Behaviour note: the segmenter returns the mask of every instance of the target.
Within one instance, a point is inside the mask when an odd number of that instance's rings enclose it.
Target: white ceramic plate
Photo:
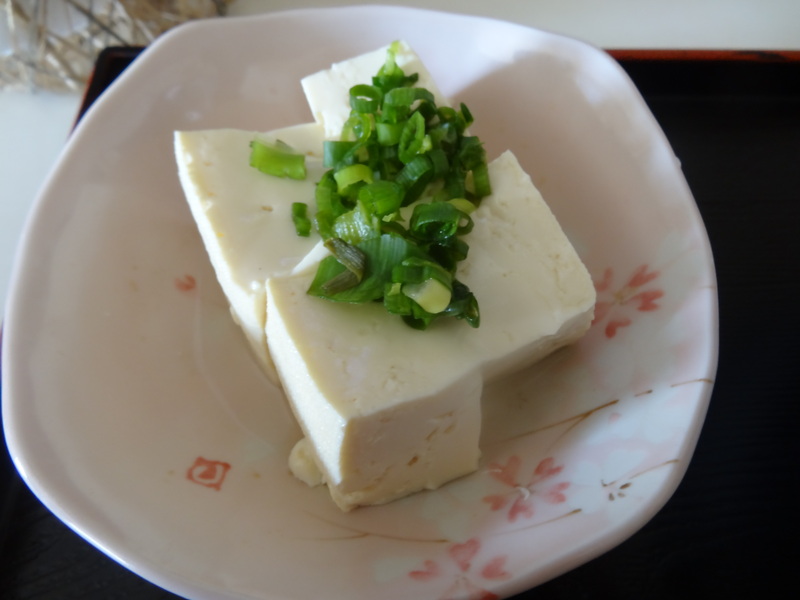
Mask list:
[[[26,482],[51,510],[90,542],[147,579],[189,598],[327,599],[492,598],[518,593],[602,553],[635,532],[666,502],[686,470],[705,412],[716,367],[717,329],[715,275],[706,234],[676,159],[634,87],[607,54],[579,42],[504,22],[409,9],[363,7],[306,11],[189,24],[159,39],[106,93],[77,128],[36,205],[20,249],[5,326],[3,357],[3,412],[10,451]],[[402,37],[418,51],[447,95],[470,106],[491,157],[510,147],[528,169],[597,280],[597,321],[581,343],[486,391],[481,470],[436,492],[423,493],[389,505],[340,514],[322,488],[309,489],[288,474],[286,456],[299,434],[280,392],[260,373],[228,311],[181,193],[172,154],[173,129],[228,127],[267,130],[311,120],[298,80],[302,76]]]

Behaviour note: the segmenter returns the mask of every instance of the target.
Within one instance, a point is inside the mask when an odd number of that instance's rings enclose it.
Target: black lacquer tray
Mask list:
[[[800,250],[800,52],[684,51],[612,50],[612,54],[630,74],[674,147],[705,222],[715,259],[719,287],[720,331],[719,367],[707,418],[687,474],[671,500],[645,527],[621,545],[585,565],[515,598],[538,599],[753,598],[795,587],[793,573],[797,555],[797,505],[800,494],[800,379],[797,369],[800,326],[798,265]],[[0,469],[0,598],[25,600],[98,599],[163,599],[175,596],[139,578],[82,540],[38,502],[17,474],[2,443]],[[78,118],[139,52],[138,48],[109,48],[100,55]]]

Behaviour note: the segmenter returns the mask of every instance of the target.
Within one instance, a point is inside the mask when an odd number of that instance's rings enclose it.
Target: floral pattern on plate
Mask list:
[[[121,76],[82,120],[39,198],[24,238],[3,327],[3,405],[8,446],[26,481],[47,506],[80,534],[144,577],[182,596],[195,599],[357,598],[461,600],[504,597],[523,591],[605,551],[636,531],[668,500],[686,468],[702,423],[715,374],[717,324],[715,277],[706,234],[675,157],[633,85],[609,56],[578,41],[490,19],[395,7],[358,6],[193,23],[162,36]],[[481,468],[446,486],[389,504],[341,514],[322,488],[310,489],[290,476],[285,459],[300,433],[280,390],[263,375],[232,319],[181,193],[171,150],[174,129],[222,127],[267,130],[308,119],[298,82],[302,76],[402,37],[417,50],[445,93],[469,105],[490,156],[511,147],[535,182],[592,273],[599,294],[595,323],[582,341],[484,389]],[[352,22],[369,23],[356,38],[345,34]]]

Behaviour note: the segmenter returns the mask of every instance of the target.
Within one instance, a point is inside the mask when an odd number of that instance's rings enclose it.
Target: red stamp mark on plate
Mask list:
[[[221,461],[209,460],[201,457],[197,457],[193,465],[187,470],[186,477],[191,482],[216,490],[220,490],[227,474],[231,467],[231,464]]]

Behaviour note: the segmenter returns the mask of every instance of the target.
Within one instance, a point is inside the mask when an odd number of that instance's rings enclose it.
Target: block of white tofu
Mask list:
[[[308,124],[276,131],[268,134],[230,129],[175,132],[174,142],[180,182],[218,280],[230,304],[231,311],[268,376],[278,381],[267,350],[264,330],[266,314],[265,282],[270,277],[292,272],[318,243],[318,239],[298,236],[292,223],[291,206],[293,202],[313,202],[315,185],[324,171],[321,158],[322,130],[318,124]],[[265,175],[249,165],[250,143],[255,139],[270,141],[281,140],[306,155],[307,176],[305,180],[294,180]]]
[[[464,238],[470,246],[469,255],[459,268],[458,277],[475,293],[481,308],[481,325],[475,330],[462,321],[440,320],[425,332],[412,329],[378,305],[352,305],[319,299],[306,294],[313,272],[269,279],[266,286],[270,313],[266,325],[268,345],[293,410],[308,440],[302,448],[312,456],[336,504],[342,509],[384,503],[424,489],[432,489],[477,469],[479,457],[480,399],[483,383],[532,363],[582,336],[591,324],[596,294],[589,274],[556,219],[512,153],[506,152],[489,165],[493,191],[473,214],[474,230]]]
[[[313,267],[327,252],[315,237],[305,238],[296,235],[291,220],[291,204],[298,201],[313,204],[315,186],[324,171],[321,159],[323,139],[338,137],[349,114],[349,88],[358,83],[369,82],[386,60],[387,46],[334,65],[303,79],[302,84],[316,122],[267,133],[227,129],[175,132],[174,142],[180,182],[220,284],[230,304],[233,317],[242,328],[249,343],[268,376],[277,383],[277,376],[267,348],[264,330],[266,311],[264,284],[271,277]],[[302,181],[267,176],[249,166],[250,141],[257,138],[267,141],[279,139],[305,154],[308,176]],[[420,73],[419,84],[431,90],[442,106],[446,104],[421,60],[405,42],[396,42],[396,63],[408,73]]]
[[[371,83],[373,77],[385,62],[389,45],[381,48],[332,65],[329,69],[317,72],[300,80],[315,122],[323,126],[325,139],[339,139],[344,124],[350,115],[349,89],[356,84]],[[415,86],[427,89],[432,93],[438,106],[449,106],[449,102],[442,94],[436,85],[431,75],[417,54],[403,40],[393,43],[396,64],[408,75],[417,73],[419,77]]]

